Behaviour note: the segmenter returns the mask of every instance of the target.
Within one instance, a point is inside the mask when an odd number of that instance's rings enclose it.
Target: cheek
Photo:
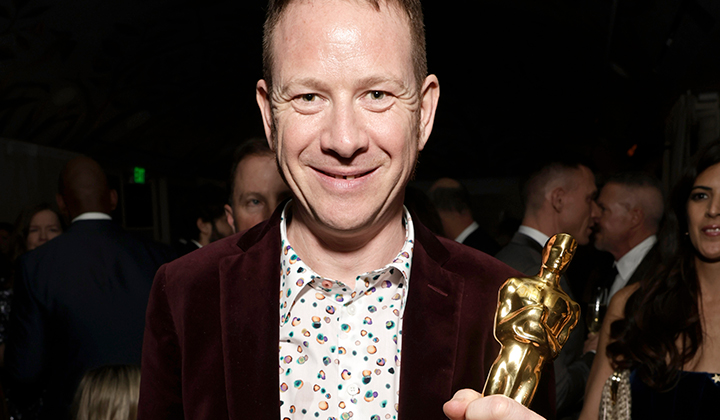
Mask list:
[[[39,234],[36,232],[32,232],[34,233],[29,233],[26,242],[26,247],[29,251],[30,250],[34,249],[37,245]]]

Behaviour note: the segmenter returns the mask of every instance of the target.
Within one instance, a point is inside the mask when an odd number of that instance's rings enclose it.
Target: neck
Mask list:
[[[539,277],[550,285],[557,286],[559,276],[562,274],[543,267],[541,267],[541,270],[538,276]]]
[[[696,270],[701,291],[703,295],[714,296],[720,296],[720,261],[707,262],[697,257],[695,258],[696,265]]]
[[[355,288],[355,279],[360,274],[380,268],[390,263],[402,248],[405,238],[405,229],[402,223],[402,207],[386,220],[368,227],[349,232],[319,226],[300,211],[294,212],[287,229],[288,239],[297,253],[315,272],[324,277],[341,281],[351,288]]]
[[[447,212],[441,211],[440,214],[444,232],[447,237],[451,239],[457,238],[465,229],[473,223],[472,217],[465,217],[462,213],[454,212]]]
[[[628,253],[634,248],[641,243],[646,239],[654,234],[654,232],[650,232],[642,231],[629,236],[627,240],[622,243],[614,250],[610,251],[614,258],[617,263],[620,259]]]
[[[549,237],[551,237],[561,231],[558,226],[554,221],[554,218],[539,217],[533,214],[526,214],[522,221],[522,225],[535,229]]]

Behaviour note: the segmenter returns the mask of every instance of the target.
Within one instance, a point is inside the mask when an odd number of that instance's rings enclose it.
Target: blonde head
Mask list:
[[[73,419],[78,420],[135,420],[137,416],[137,408],[139,395],[140,371],[139,367],[131,365],[107,365],[88,371],[83,377],[74,398],[73,409]]]

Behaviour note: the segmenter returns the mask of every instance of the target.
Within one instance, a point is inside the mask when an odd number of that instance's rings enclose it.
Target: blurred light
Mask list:
[[[627,150],[627,154],[629,157],[633,157],[637,149],[637,144],[634,144],[631,148]]]
[[[144,184],[145,182],[145,168],[139,167],[134,167],[133,176],[134,183],[139,184]]]

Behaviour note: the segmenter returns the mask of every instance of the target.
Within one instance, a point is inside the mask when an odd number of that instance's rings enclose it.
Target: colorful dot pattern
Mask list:
[[[320,419],[324,420],[397,419],[401,356],[402,318],[406,301],[414,244],[414,233],[412,221],[408,211],[404,211],[406,238],[403,248],[392,263],[381,269],[357,276],[355,289],[350,290],[344,283],[316,275],[297,255],[287,240],[285,210],[281,222],[281,263],[279,365],[279,389],[281,405],[281,420]]]

